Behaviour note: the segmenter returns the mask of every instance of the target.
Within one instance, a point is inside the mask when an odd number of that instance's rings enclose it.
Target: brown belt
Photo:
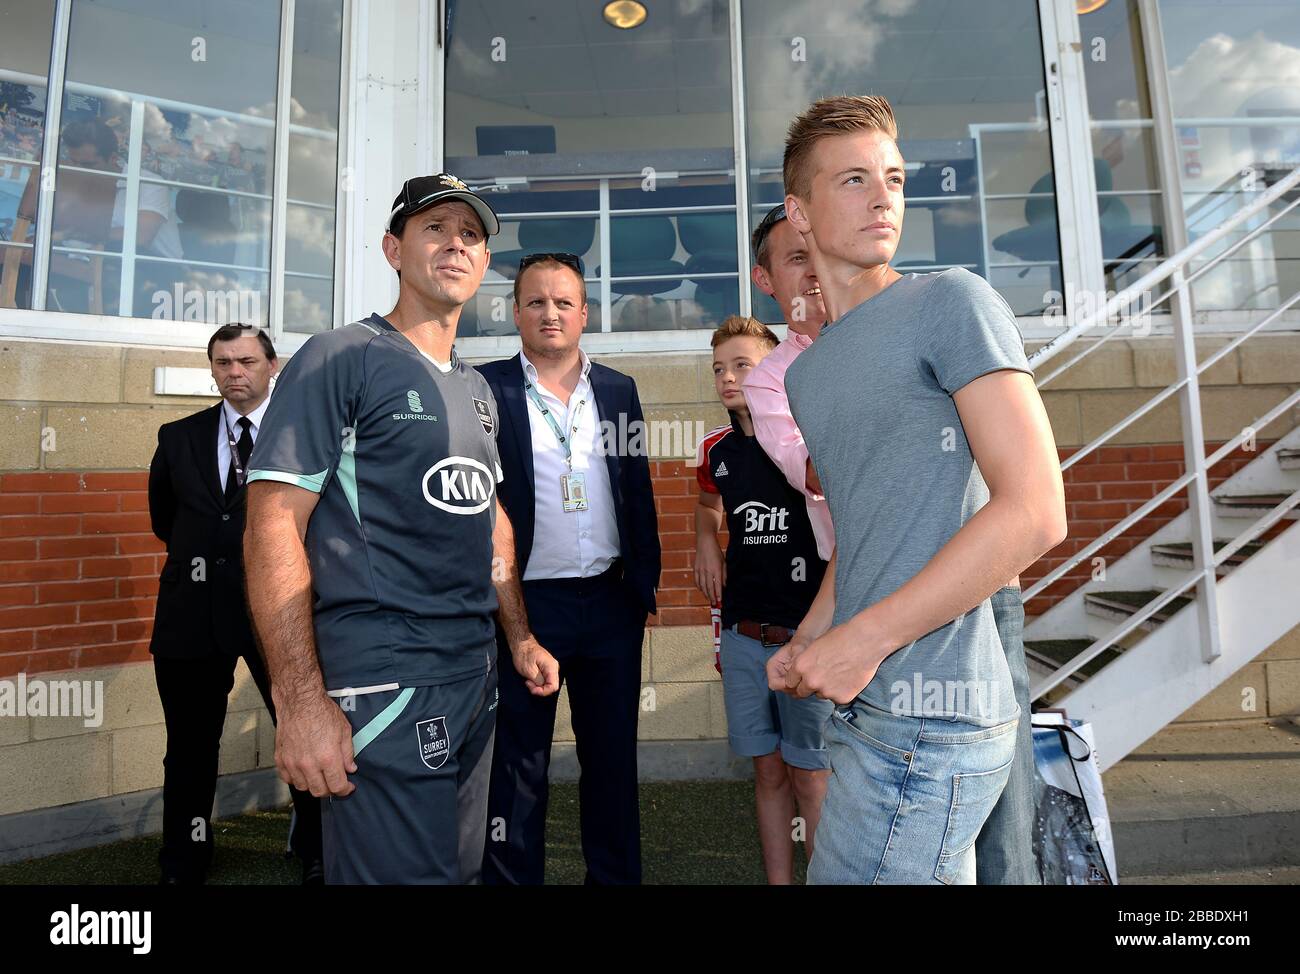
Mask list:
[[[748,620],[742,620],[737,623],[738,633],[761,642],[764,647],[780,646],[789,642],[795,634],[795,630],[780,626]]]

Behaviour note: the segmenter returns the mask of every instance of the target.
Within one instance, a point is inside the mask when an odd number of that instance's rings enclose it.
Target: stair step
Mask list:
[[[1190,567],[1192,562],[1192,542],[1174,542],[1152,545],[1151,556],[1153,564],[1171,567]],[[1227,559],[1220,569],[1238,566],[1263,547],[1263,541],[1256,540],[1248,543]],[[1216,552],[1230,542],[1222,540],[1214,540],[1214,548]]]
[[[1024,641],[1024,648],[1027,656],[1054,670],[1073,659],[1093,644],[1094,640],[1089,637],[1070,638]],[[1074,677],[1088,677],[1093,675],[1120,655],[1122,650],[1110,647],[1074,673]]]
[[[1084,595],[1085,610],[1090,614],[1108,619],[1122,619],[1134,614],[1155,598],[1162,594],[1160,590],[1153,590],[1091,592]],[[1140,627],[1149,631],[1156,628],[1158,624],[1168,620],[1177,612],[1192,601],[1190,597],[1180,596],[1147,619]]]
[[[1300,470],[1300,449],[1292,448],[1287,449],[1280,449],[1274,453],[1280,468],[1284,470]]]
[[[1214,508],[1220,516],[1238,518],[1257,518],[1267,513],[1288,497],[1289,493],[1269,493],[1265,494],[1222,495],[1213,497]],[[1293,509],[1284,515],[1284,519],[1294,520],[1300,517],[1300,510]]]

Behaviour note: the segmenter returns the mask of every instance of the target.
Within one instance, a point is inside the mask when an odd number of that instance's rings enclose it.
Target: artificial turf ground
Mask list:
[[[640,788],[643,872],[646,884],[760,884],[764,882],[755,816],[752,781],[645,783]],[[297,884],[300,878],[298,863],[283,856],[290,811],[286,808],[216,821],[216,855],[208,881],[213,884]],[[157,881],[159,836],[153,835],[0,867],[0,885],[29,884],[151,884]],[[552,786],[548,818],[546,883],[581,884],[584,874],[578,822],[577,785],[565,783]],[[796,883],[803,883],[805,870],[801,845],[796,852]]]

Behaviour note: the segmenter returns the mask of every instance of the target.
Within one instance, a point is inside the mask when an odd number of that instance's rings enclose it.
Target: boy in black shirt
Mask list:
[[[715,387],[731,418],[731,424],[712,431],[702,440],[696,460],[700,496],[696,512],[696,583],[707,597],[722,604],[721,665],[730,744],[736,754],[754,758],[757,813],[766,874],[771,884],[789,884],[793,876],[793,841],[803,838],[809,860],[830,768],[821,730],[834,704],[817,696],[802,699],[769,690],[765,667],[769,657],[792,637],[816,595],[827,564],[820,559],[804,500],[758,444],[741,387],[749,371],[779,343],[777,337],[757,320],[734,315],[725,320],[712,337]],[[725,518],[729,539],[724,563],[716,536]],[[795,818],[795,799],[802,820]]]

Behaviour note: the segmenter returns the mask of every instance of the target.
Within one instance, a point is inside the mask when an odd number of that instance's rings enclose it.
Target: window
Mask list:
[[[728,10],[725,0],[681,0],[653,4],[648,19],[633,29],[621,29],[604,20],[600,3],[504,0],[468,3],[449,1],[445,97],[445,167],[485,194],[502,218],[502,234],[494,240],[490,270],[473,305],[462,314],[459,336],[514,335],[511,287],[520,256],[533,251],[569,251],[584,258],[589,296],[589,333],[711,328],[740,308]]]
[[[57,6],[66,19],[66,45],[51,45],[54,2],[24,8],[18,33],[5,29],[0,45],[4,158],[13,160],[5,188],[27,179],[19,198],[48,199],[48,248],[35,247],[39,231],[19,258],[11,305],[54,312],[205,323],[243,321],[290,332],[315,332],[333,325],[335,200],[337,187],[342,0],[297,0],[287,97],[281,93],[281,5],[260,0],[228,0],[217,5],[180,5],[162,0],[61,0]],[[40,43],[63,88],[48,119],[33,69]],[[40,149],[38,133],[44,125],[58,126],[57,161],[45,170],[54,180],[38,193],[34,176]],[[273,282],[274,221],[283,218],[286,227],[282,279]],[[283,297],[283,320],[271,322],[273,288]],[[277,200],[275,190],[282,169],[288,194]]]
[[[781,164],[786,130],[792,118],[819,97],[847,92],[878,94],[890,99],[900,126],[900,149],[907,167],[907,210],[894,267],[903,272],[926,272],[961,266],[988,278],[1019,315],[1041,315],[1048,306],[1050,292],[1061,292],[1061,261],[1051,149],[1045,105],[1042,45],[1035,3],[1022,0],[983,0],[979,4],[929,0],[906,3],[849,2],[820,6],[812,17],[805,6],[778,0],[746,0],[742,10],[752,225],[782,197]],[[781,321],[775,303],[754,289],[754,308],[766,321]]]
[[[342,4],[337,0],[295,0],[295,13],[288,144],[284,302],[284,331],[313,333],[331,328],[334,320],[335,233],[339,162],[340,55],[343,38]]]
[[[1296,82],[1296,67],[1300,62],[1300,20],[1293,0],[1163,0],[1159,3],[1175,124],[1178,137],[1181,190],[1189,239],[1198,239],[1300,164],[1300,87]],[[1294,212],[1257,239],[1241,248],[1191,286],[1196,310],[1274,308],[1300,290],[1300,220]],[[1252,228],[1250,224],[1211,249],[1207,259],[1234,245]]]
[[[31,308],[32,270],[43,153],[50,54],[54,17],[54,0],[38,0],[27,4],[7,4],[0,12],[0,308]]]
[[[1162,197],[1148,86],[1147,66],[1137,0],[1114,0],[1079,16],[1091,131],[1105,287],[1109,291],[1120,291],[1154,268],[1167,255]]]

